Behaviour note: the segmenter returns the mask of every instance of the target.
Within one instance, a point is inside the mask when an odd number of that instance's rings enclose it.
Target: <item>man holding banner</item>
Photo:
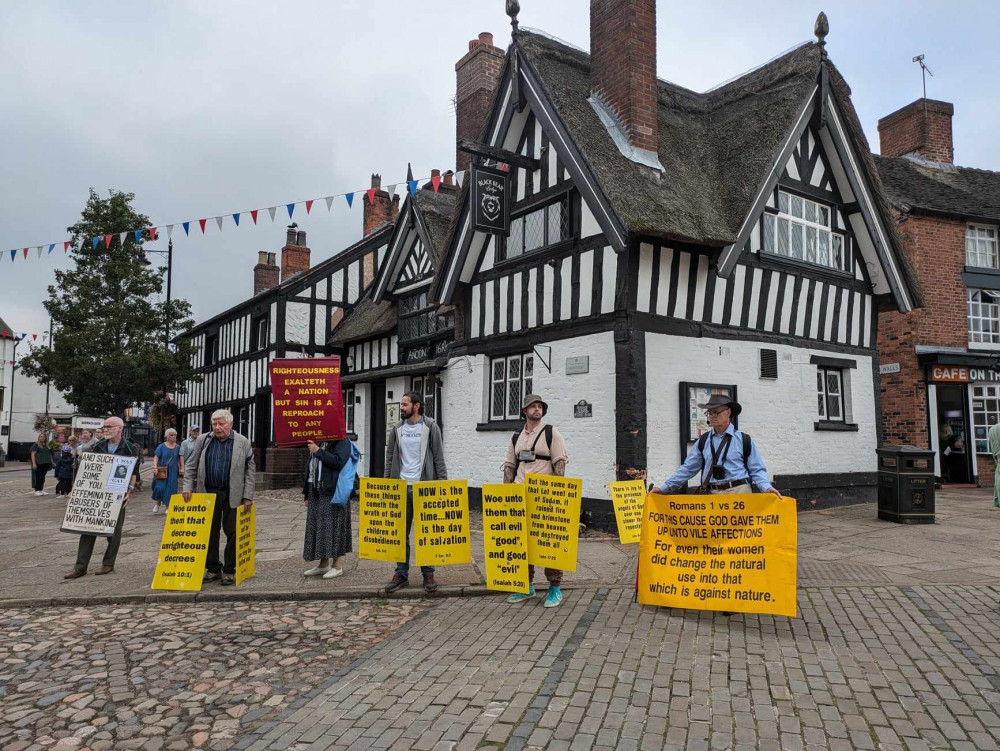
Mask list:
[[[527,474],[565,476],[565,467],[569,460],[564,438],[555,427],[542,422],[542,418],[547,414],[548,406],[538,395],[530,394],[525,397],[521,412],[525,419],[525,426],[520,433],[515,434],[507,445],[505,457],[502,467],[505,483],[525,483]],[[563,571],[547,567],[543,570],[549,585],[544,607],[557,607],[562,600],[561,585]],[[528,565],[529,593],[513,593],[508,598],[509,603],[519,603],[534,597],[534,565]]]

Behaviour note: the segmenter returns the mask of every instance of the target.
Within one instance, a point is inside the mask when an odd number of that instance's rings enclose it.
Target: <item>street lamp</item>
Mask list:
[[[170,337],[170,313],[172,270],[172,239],[169,239],[167,251],[142,247],[140,251],[140,262],[147,267],[153,263],[146,257],[150,253],[167,256],[166,297],[165,338],[165,346],[169,349]]]

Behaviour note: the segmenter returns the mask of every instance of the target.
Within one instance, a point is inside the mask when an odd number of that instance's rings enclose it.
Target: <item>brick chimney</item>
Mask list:
[[[310,268],[310,250],[306,245],[306,232],[297,230],[298,224],[294,223],[287,227],[286,245],[281,249],[281,281],[283,282],[294,275],[306,271]]]
[[[954,160],[952,130],[953,104],[946,102],[921,98],[878,121],[881,155],[890,157],[917,154],[932,162],[952,164]]]
[[[280,271],[276,263],[276,254],[263,251],[258,252],[258,263],[254,267],[253,271],[254,275],[254,296],[265,290],[273,289],[278,286],[280,279]]]
[[[493,44],[493,34],[484,31],[475,39],[469,42],[469,50],[455,65],[457,82],[456,91],[456,138],[476,141],[480,139],[504,61],[504,52]],[[462,151],[456,151],[456,162],[458,171],[469,169],[472,156]]]
[[[592,95],[616,118],[623,133],[633,148],[641,151],[657,153],[658,145],[655,0],[590,0],[591,80]]]
[[[388,192],[381,190],[381,177],[377,174],[371,174],[371,188],[375,189],[374,200],[369,202],[367,194],[363,197],[364,204],[363,221],[363,236],[367,236],[382,224],[395,222],[399,212],[399,203],[400,199],[398,194],[390,198]]]

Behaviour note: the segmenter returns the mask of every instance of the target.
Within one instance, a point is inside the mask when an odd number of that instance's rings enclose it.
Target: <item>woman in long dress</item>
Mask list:
[[[309,440],[307,445],[310,455],[307,465],[303,493],[307,512],[303,558],[307,562],[318,561],[318,565],[312,567],[304,572],[304,576],[321,576],[326,580],[342,575],[342,557],[352,551],[351,526],[351,513],[349,504],[342,506],[331,503],[341,470],[350,458],[350,441],[346,438],[338,441],[317,444]]]
[[[162,507],[166,512],[171,496],[177,493],[178,479],[183,470],[183,459],[180,455],[180,447],[177,441],[177,433],[175,429],[170,428],[165,431],[164,440],[155,450],[153,461],[153,474],[152,497],[154,501],[152,512],[154,514],[158,513]],[[163,479],[156,479],[157,469],[164,466],[167,470],[167,477]]]

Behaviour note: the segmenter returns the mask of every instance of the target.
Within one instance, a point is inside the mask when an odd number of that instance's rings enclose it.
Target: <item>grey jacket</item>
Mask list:
[[[255,462],[251,443],[247,438],[233,431],[234,444],[230,470],[229,493],[230,508],[237,508],[244,498],[253,501],[255,486]],[[202,459],[208,442],[215,438],[210,432],[199,437],[190,458],[186,463],[182,489],[186,492],[205,493],[205,472],[202,467]]]
[[[448,478],[443,453],[443,443],[441,429],[433,418],[424,415],[425,429],[422,434],[420,454],[421,472],[421,481],[443,480]],[[400,420],[390,434],[387,442],[385,468],[387,478],[400,478],[401,460],[400,452],[398,448],[400,436],[399,432],[404,421]]]

